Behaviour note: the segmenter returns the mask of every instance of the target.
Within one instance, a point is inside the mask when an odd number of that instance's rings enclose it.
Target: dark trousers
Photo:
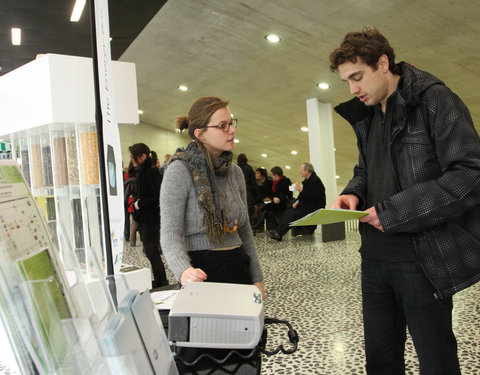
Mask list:
[[[414,262],[391,262],[362,257],[362,288],[364,329],[367,375],[390,375],[405,374],[404,352],[407,325],[419,359],[421,375],[455,375],[460,374],[456,340],[452,328],[452,297],[442,300],[435,298],[433,288],[418,265]]]
[[[207,275],[206,281],[213,282],[243,284],[252,284],[253,282],[250,270],[250,258],[241,246],[231,250],[205,250],[189,251],[188,254],[191,260],[192,267],[201,268]]]
[[[137,227],[143,244],[143,251],[150,262],[154,279],[152,284],[152,288],[168,285],[168,282],[164,265],[161,258],[160,237],[159,238],[160,227],[159,223],[137,223]]]
[[[283,216],[279,223],[278,227],[276,228],[276,232],[280,235],[282,236],[287,233],[290,228],[289,223],[296,220],[300,219],[308,213],[305,209],[301,207],[296,207],[298,208],[292,208],[286,211]]]
[[[124,223],[124,239],[127,241],[129,241],[130,237],[130,215],[126,206],[124,209],[125,220]]]

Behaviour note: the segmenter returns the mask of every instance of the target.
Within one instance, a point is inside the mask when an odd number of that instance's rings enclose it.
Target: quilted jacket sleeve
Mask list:
[[[424,96],[422,106],[423,116],[433,144],[435,160],[426,160],[421,144],[409,145],[408,162],[400,160],[399,172],[412,182],[404,190],[377,204],[377,213],[385,231],[390,233],[401,232],[413,233],[427,230],[448,221],[454,220],[470,210],[478,207],[480,200],[480,139],[474,127],[469,111],[460,98],[444,86],[437,85],[431,88]],[[438,170],[437,177],[430,178],[432,169]],[[352,186],[361,185],[355,178]]]

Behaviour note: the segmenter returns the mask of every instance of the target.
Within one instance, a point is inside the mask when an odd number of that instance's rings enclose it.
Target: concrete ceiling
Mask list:
[[[308,134],[299,130],[306,125],[306,99],[316,97],[322,102],[336,104],[350,98],[347,85],[329,70],[328,55],[338,46],[345,33],[369,25],[374,25],[388,38],[395,49],[398,61],[404,60],[436,75],[463,99],[468,106],[478,129],[480,124],[480,71],[477,66],[480,55],[480,2],[468,0],[399,0],[393,1],[373,0],[172,0],[166,3],[119,59],[134,62],[137,67],[139,106],[144,112],[140,121],[174,132],[174,121],[177,116],[186,114],[191,104],[196,98],[207,95],[214,95],[231,101],[230,108],[239,120],[235,153],[246,152],[251,165],[269,168],[277,164],[293,179],[299,178],[298,168],[302,162],[309,159]],[[357,157],[356,143],[350,126],[334,113],[334,125],[338,184],[343,187],[351,176]],[[277,33],[283,40],[277,45],[269,44],[263,37],[269,33]],[[315,86],[320,81],[330,83],[331,89],[324,91]],[[176,88],[181,84],[188,86],[188,92],[181,92]],[[298,155],[291,155],[290,150],[296,150]],[[267,153],[267,158],[260,157],[260,153]],[[285,165],[290,165],[292,170],[285,170]]]

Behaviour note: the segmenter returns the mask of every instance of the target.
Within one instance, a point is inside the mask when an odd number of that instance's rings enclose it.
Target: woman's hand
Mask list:
[[[260,291],[261,292],[263,301],[267,300],[266,299],[266,295],[265,291],[264,284],[263,282],[255,282],[254,284]]]
[[[273,203],[275,204],[279,204],[280,202],[280,198],[276,197],[273,198]]]
[[[202,269],[198,268],[188,267],[182,274],[180,280],[181,284],[184,285],[188,282],[202,282],[206,280],[207,279],[207,275]]]

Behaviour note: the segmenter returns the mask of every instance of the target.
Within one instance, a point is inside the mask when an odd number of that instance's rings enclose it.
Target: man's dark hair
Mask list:
[[[247,163],[248,161],[246,154],[242,153],[237,156],[237,163]]]
[[[283,172],[282,168],[278,166],[274,166],[270,171],[271,173],[279,176],[283,176]]]
[[[399,74],[399,68],[395,64],[395,54],[387,39],[374,27],[366,27],[358,32],[351,32],[347,33],[339,47],[332,52],[329,57],[330,61],[330,68],[332,72],[338,71],[338,66],[347,62],[354,63],[359,59],[375,70],[377,70],[377,64],[380,57],[384,54],[388,57],[389,63],[389,70],[394,74]]]

